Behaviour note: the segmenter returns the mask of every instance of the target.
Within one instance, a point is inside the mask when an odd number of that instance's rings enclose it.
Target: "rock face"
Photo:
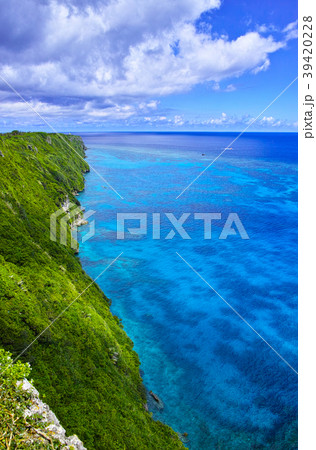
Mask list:
[[[71,228],[74,229],[77,227],[81,227],[80,226],[88,224],[89,222],[83,218],[83,217],[79,215],[73,222],[71,225]]]
[[[71,224],[71,228],[74,229],[77,227],[88,224],[88,221],[84,219],[83,214],[85,209],[80,207],[77,207],[77,211]],[[71,218],[70,211],[75,205],[69,201],[69,198],[67,194],[65,201],[63,202],[61,206],[64,211],[69,215],[69,218]]]
[[[66,212],[69,213],[70,207],[73,206],[70,202],[69,199],[68,195],[67,195],[64,202],[61,205],[62,209]]]
[[[20,354],[21,348],[30,343],[34,335],[44,331],[44,323],[50,323],[72,300],[81,295],[83,286],[87,286],[90,279],[70,249],[76,239],[69,226],[75,215],[67,220],[65,209],[60,211],[62,201],[67,211],[71,201],[76,212],[80,212],[80,206],[71,193],[84,188],[83,170],[87,168],[82,147],[77,139],[73,139],[72,147],[68,136],[42,133],[22,133],[13,139],[11,134],[1,135],[0,149],[6,157],[0,159],[0,192],[6,192],[5,196],[0,195],[0,243],[9,236],[11,245],[0,245],[0,276],[1,294],[5,293],[5,303],[1,310],[0,331],[0,347],[8,348],[15,354]],[[83,441],[85,446],[91,450],[116,448],[121,449],[181,449],[183,445],[174,431],[162,423],[155,422],[142,406],[146,401],[145,390],[138,372],[140,363],[132,342],[125,332],[119,320],[111,314],[110,301],[96,284],[92,283],[80,305],[71,309],[70,320],[60,320],[57,327],[51,327],[49,333],[28,348],[27,359],[32,362],[34,382],[40,393],[48,396],[46,401],[69,434],[76,433]],[[50,445],[48,438],[39,434],[43,430],[43,434],[49,436],[48,425],[61,426],[57,422],[45,425],[32,416],[26,438],[34,440],[34,445],[23,447],[43,450]],[[56,244],[50,242],[50,216],[57,211],[64,214],[58,215]],[[58,227],[62,218],[67,230],[66,238],[67,248],[57,241],[63,230]],[[36,159],[34,153],[27,149],[27,144],[39,150]],[[49,285],[49,291],[45,296],[42,283]],[[36,411],[43,407],[35,402]],[[36,439],[43,439],[41,444],[36,444]],[[35,274],[40,283],[33,282]],[[78,324],[70,330],[70,324]],[[150,396],[152,403],[159,404]],[[16,285],[21,279],[24,284]],[[60,437],[66,439],[67,434]]]
[[[65,429],[61,425],[55,414],[50,410],[49,406],[42,401],[39,397],[39,393],[28,380],[24,379],[22,382],[22,389],[30,393],[32,405],[26,411],[25,416],[40,415],[45,426],[44,430],[39,430],[36,442],[41,441],[47,443],[47,440],[54,439],[59,441],[63,450],[69,450],[73,449],[80,450],[86,450],[83,444],[77,436],[75,435],[68,437],[67,438]],[[29,441],[27,445],[31,446],[33,442]]]
[[[153,392],[154,391],[149,391],[149,395],[155,400],[155,406],[160,410],[164,409],[164,405],[162,401],[158,396],[158,395]]]

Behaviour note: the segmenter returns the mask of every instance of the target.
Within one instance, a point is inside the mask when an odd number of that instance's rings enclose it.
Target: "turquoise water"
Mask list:
[[[82,135],[87,146],[87,160],[125,199],[119,198],[93,170],[86,177],[86,189],[78,196],[83,207],[96,211],[90,220],[95,219],[96,235],[81,245],[79,256],[86,271],[94,278],[123,251],[121,256],[98,280],[99,285],[112,300],[112,312],[122,318],[126,332],[134,342],[141,361],[142,376],[146,387],[158,394],[164,404],[164,410],[158,410],[152,400],[150,406],[155,418],[167,423],[180,433],[188,433],[187,446],[193,450],[215,449],[296,448],[297,375],[223,300],[227,301],[292,367],[297,368],[297,135],[293,133],[247,133],[240,138],[182,195],[176,199],[181,192],[237,135],[230,133],[190,133],[176,134],[109,133]],[[124,240],[116,240],[116,213],[148,213],[148,235],[132,235],[127,232]],[[224,240],[218,238],[230,212],[237,213],[250,239],[242,239],[238,233]],[[173,239],[164,239],[172,227],[163,213],[173,213],[178,219],[184,212],[191,213],[184,226],[191,238],[184,240],[176,233]],[[203,240],[203,222],[192,218],[195,212],[222,213],[222,219],[213,222],[211,240]],[[152,239],[152,213],[161,213],[161,239]],[[180,255],[221,295],[222,299],[176,254]],[[80,232],[83,237],[89,228],[85,225]],[[126,226],[135,228],[138,222],[132,221]]]

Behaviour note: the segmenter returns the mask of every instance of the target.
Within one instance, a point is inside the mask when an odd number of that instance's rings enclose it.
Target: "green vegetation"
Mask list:
[[[18,360],[14,365],[10,353],[0,349],[0,448],[11,449],[25,449],[29,448],[36,449],[56,449],[61,448],[60,442],[42,432],[44,425],[41,418],[35,416],[25,417],[24,412],[32,405],[30,392],[23,390],[21,383],[17,384],[19,382],[30,374],[31,369],[28,364],[23,364]],[[47,437],[47,443],[43,440],[42,436]]]
[[[0,135],[0,345],[16,357],[50,324],[53,319],[87,287],[91,280],[83,270],[74,250],[67,246],[50,240],[50,215],[56,211],[68,195],[70,201],[79,204],[73,192],[84,188],[83,172],[89,169],[84,159],[84,145],[80,137],[39,133],[22,133],[16,132]],[[183,447],[175,432],[164,424],[154,421],[144,407],[146,400],[144,388],[139,373],[139,360],[132,348],[133,344],[124,331],[118,318],[112,315],[109,308],[110,302],[96,284],[92,284],[53,325],[38,338],[21,357],[22,361],[31,363],[34,386],[45,396],[45,401],[57,415],[68,434],[77,434],[88,449],[174,449]]]

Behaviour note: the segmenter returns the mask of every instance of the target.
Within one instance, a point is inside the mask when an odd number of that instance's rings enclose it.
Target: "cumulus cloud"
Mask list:
[[[123,124],[134,127],[157,130],[166,129],[192,129],[208,131],[220,129],[234,130],[243,129],[253,121],[254,117],[247,115],[240,116],[230,115],[224,112],[216,116],[211,116],[205,119],[188,117],[184,114],[175,114],[171,112],[164,115],[154,108],[153,101],[146,104],[121,104],[108,102],[101,107],[97,105],[95,100],[83,101],[80,107],[76,104],[65,104],[57,105],[36,100],[32,100],[28,104],[41,115],[49,118],[53,123],[62,116],[64,127],[89,126],[100,127],[107,122],[113,125]],[[3,125],[13,128],[15,123],[27,127],[34,126],[38,127],[43,125],[35,114],[30,114],[30,108],[22,101],[1,101],[0,106],[0,115]],[[255,122],[253,129],[286,129],[290,131],[296,130],[297,123],[269,116],[264,116]]]
[[[219,7],[219,0],[179,0],[172,2],[168,0],[139,2],[139,0],[120,0],[104,2],[89,2],[88,6],[83,2],[77,1],[11,0],[9,10],[2,15],[2,33],[1,58],[5,71],[16,84],[49,92],[59,87],[61,95],[72,94],[110,96],[116,95],[165,94],[186,89],[199,82],[209,80],[217,81],[229,76],[237,76],[247,70],[264,66],[269,54],[284,46],[284,42],[275,42],[271,36],[263,37],[257,32],[250,32],[232,41],[222,38],[214,39],[209,35],[197,33],[193,23],[204,10]],[[178,53],[173,52],[172,46],[177,41]]]
[[[199,83],[212,82],[215,90],[221,81],[241,76],[245,72],[257,73],[269,68],[269,55],[286,46],[286,41],[295,37],[295,22],[284,28],[281,39],[276,39],[266,33],[273,27],[262,26],[231,41],[227,36],[212,35],[212,26],[204,27],[204,33],[196,30],[195,23],[202,13],[220,7],[220,0],[145,0],[33,0],[10,0],[10,2],[0,2],[0,75],[6,79],[23,95],[34,102],[42,110],[45,104],[55,106],[50,112],[55,115],[60,111],[66,114],[72,111],[71,105],[79,106],[87,117],[106,118],[111,114],[123,119],[139,113],[146,115],[158,107],[157,97],[187,91]],[[7,103],[13,98],[8,87],[1,82],[0,90]],[[235,90],[235,85],[231,83],[224,89],[228,92]],[[178,126],[182,121],[173,120]]]
[[[225,127],[229,129],[231,127],[240,128],[244,128],[253,122],[254,118],[248,115],[240,116],[229,116],[224,112],[218,117],[212,117],[204,121],[193,121],[192,123],[208,126],[215,128],[219,126],[222,128]],[[285,120],[278,119],[271,116],[265,116],[255,122],[254,128],[259,129],[269,128],[273,127],[278,128],[293,130],[296,128],[296,123]]]
[[[218,128],[234,129],[239,128],[243,129],[253,122],[254,118],[248,115],[239,116],[233,115],[229,115],[223,111],[221,115],[204,120],[194,120],[189,121],[190,125],[203,126],[211,130]],[[292,130],[296,129],[297,124],[286,120],[278,119],[274,117],[270,116],[265,116],[255,122],[253,128],[258,129],[263,129],[272,127]]]

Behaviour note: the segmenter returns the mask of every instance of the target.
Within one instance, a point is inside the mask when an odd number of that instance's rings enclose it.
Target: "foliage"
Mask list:
[[[44,426],[40,418],[33,416],[25,416],[25,412],[31,404],[31,394],[22,389],[22,384],[17,383],[30,374],[30,365],[17,361],[14,365],[10,353],[0,349],[0,448],[11,449],[53,449],[62,448],[59,442],[50,437],[48,442],[44,441],[39,433],[46,436],[41,430]]]
[[[18,356],[92,281],[82,269],[79,261],[70,245],[64,246],[51,240],[49,232],[50,215],[56,211],[68,195],[70,201],[79,204],[73,192],[84,188],[84,172],[89,169],[84,159],[85,146],[80,137],[40,133],[7,133],[0,136],[0,151],[4,156],[0,158],[1,175],[0,186],[0,346]],[[144,407],[146,400],[144,389],[139,372],[139,359],[133,348],[133,344],[109,309],[109,301],[95,283],[73,303],[71,307],[22,354],[21,360],[31,363],[34,383],[65,428],[68,435],[76,433],[88,449],[169,449],[184,448],[173,430],[160,422],[154,421]],[[118,353],[118,358],[113,358],[114,352]]]

